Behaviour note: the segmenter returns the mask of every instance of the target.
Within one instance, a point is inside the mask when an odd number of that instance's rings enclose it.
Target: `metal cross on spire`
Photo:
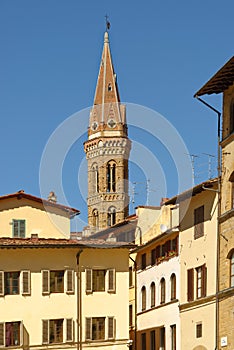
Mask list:
[[[108,19],[108,15],[105,15],[106,23],[106,30],[107,32],[110,28],[110,23]]]

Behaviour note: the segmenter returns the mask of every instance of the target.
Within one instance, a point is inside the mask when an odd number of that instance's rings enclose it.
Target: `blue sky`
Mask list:
[[[120,1],[34,0],[0,0],[0,78],[1,154],[1,171],[0,194],[10,193],[22,189],[34,195],[40,195],[39,171],[42,154],[46,144],[51,135],[62,122],[75,113],[92,105],[103,43],[103,35],[105,28],[105,14],[108,14],[111,23],[110,38],[111,49],[122,101],[141,105],[160,113],[175,127],[185,143],[189,153],[199,156],[195,158],[195,183],[201,182],[208,177],[208,158],[204,153],[215,155],[217,151],[216,136],[216,115],[193,98],[194,93],[233,55],[233,42],[234,32],[233,21],[234,3],[230,0],[224,2],[207,0],[194,2],[188,1]],[[85,198],[81,196],[77,184],[77,173],[84,156],[82,143],[85,139],[84,134],[71,148],[64,162],[63,176],[64,190],[68,204],[81,210],[82,218],[85,222],[86,212]],[[171,161],[157,141],[151,139],[142,132],[131,127],[129,131],[130,136],[155,153],[166,178],[167,186],[163,196],[174,196],[178,191],[178,182],[172,168]],[[146,204],[145,184],[147,178],[154,177],[150,173],[142,177],[141,169],[136,169],[138,165],[131,165],[130,170],[130,181],[139,183],[136,187],[135,205]],[[148,204],[157,205],[162,194],[154,184],[150,184],[151,196]],[[220,96],[205,96],[208,102],[221,109]],[[215,167],[212,163],[213,174]]]

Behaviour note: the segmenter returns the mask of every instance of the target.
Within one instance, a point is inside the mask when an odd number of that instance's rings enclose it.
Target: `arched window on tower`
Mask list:
[[[112,207],[109,208],[108,213],[108,226],[112,226],[115,225],[116,221],[116,208],[112,206]]]
[[[109,161],[107,165],[107,191],[110,192],[115,192],[116,190],[116,163],[113,161]]]
[[[98,229],[99,227],[99,214],[97,209],[94,209],[93,212],[93,226]]]
[[[234,131],[234,99],[233,99],[230,105],[230,119],[229,128],[229,132],[231,135]]]
[[[95,162],[92,166],[92,183],[94,187],[92,188],[94,188],[94,192],[97,193],[99,192],[99,177],[98,166]]]
[[[234,209],[234,171],[233,171],[229,179],[229,181],[231,185],[231,209]]]

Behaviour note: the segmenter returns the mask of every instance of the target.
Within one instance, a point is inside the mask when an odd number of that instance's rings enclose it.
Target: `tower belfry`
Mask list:
[[[125,105],[121,104],[119,94],[116,76],[113,66],[109,43],[109,36],[107,30],[104,35],[104,43],[93,106],[90,113],[88,132],[88,139],[84,144],[84,148],[88,164],[88,196],[87,200],[88,210],[88,224],[94,232],[100,229],[106,228],[124,220],[128,214],[128,204],[129,200],[128,193],[128,161],[131,145],[127,130]]]

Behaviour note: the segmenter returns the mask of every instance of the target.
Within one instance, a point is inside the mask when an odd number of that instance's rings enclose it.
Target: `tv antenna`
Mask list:
[[[208,178],[211,179],[212,177],[212,163],[211,165],[212,161],[212,158],[216,158],[214,155],[206,153],[203,153],[203,154],[208,156]]]

